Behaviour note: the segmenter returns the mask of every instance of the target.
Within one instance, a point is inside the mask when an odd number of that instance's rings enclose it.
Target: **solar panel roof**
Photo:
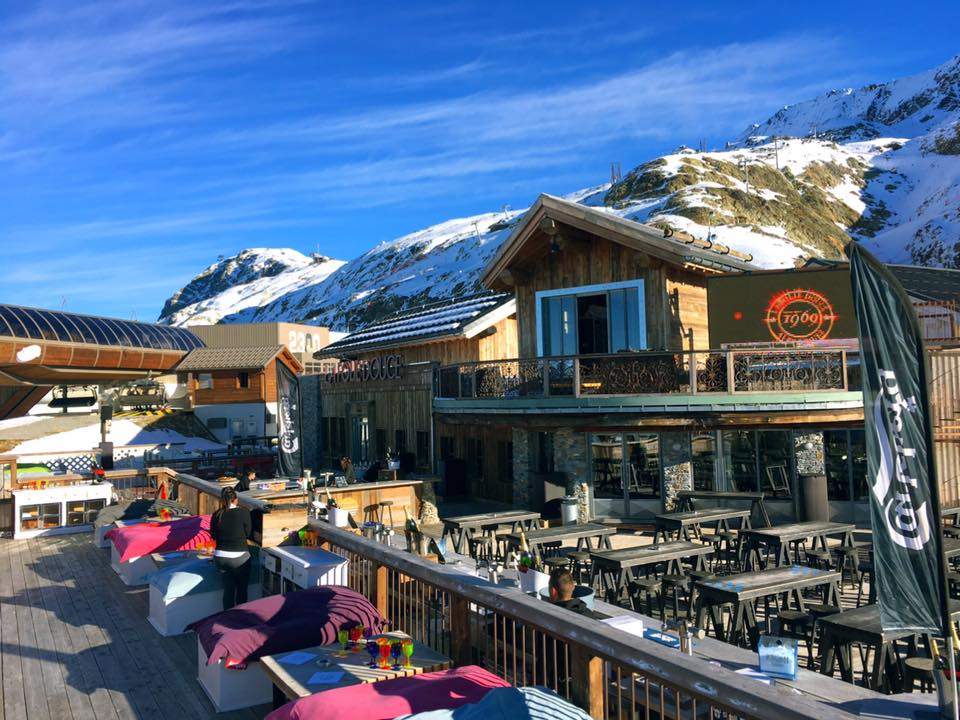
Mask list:
[[[0,304],[0,335],[25,339],[45,340],[160,350],[169,350],[186,352],[204,346],[203,342],[191,332],[182,328],[140,322],[57,311]]]

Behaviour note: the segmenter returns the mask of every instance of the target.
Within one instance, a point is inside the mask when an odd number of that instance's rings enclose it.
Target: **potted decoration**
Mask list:
[[[392,471],[396,471],[400,469],[400,464],[399,453],[392,451],[388,448],[387,451],[387,464],[388,470]]]
[[[575,480],[568,478],[565,496],[561,499],[561,521],[563,525],[574,525],[579,522],[580,508],[580,502],[577,493],[578,486]]]
[[[536,594],[549,586],[549,575],[541,571],[538,559],[530,550],[524,531],[520,529],[520,550],[517,567],[520,589],[526,593]]]

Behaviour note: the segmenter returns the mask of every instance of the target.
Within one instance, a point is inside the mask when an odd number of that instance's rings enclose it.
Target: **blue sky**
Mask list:
[[[0,243],[5,269],[0,301],[153,320],[167,297],[218,256],[253,246],[289,246],[349,260],[380,242],[449,218],[529,204],[540,191],[563,193],[605,181],[612,160],[627,169],[681,144],[717,146],[786,103],[800,101],[828,89],[890,79],[936,66],[959,52],[960,2],[783,3],[713,2],[612,4],[552,2],[323,3],[276,0],[43,2],[0,2]]]

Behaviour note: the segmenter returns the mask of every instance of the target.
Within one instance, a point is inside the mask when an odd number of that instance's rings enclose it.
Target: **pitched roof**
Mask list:
[[[536,231],[542,219],[549,218],[647,253],[675,265],[691,267],[707,272],[724,272],[753,270],[758,269],[746,260],[731,253],[731,249],[720,245],[708,245],[689,237],[689,242],[674,235],[668,236],[662,230],[594,208],[547,194],[541,194],[483,270],[482,281],[490,288],[503,270],[507,268],[519,249]]]
[[[460,337],[471,338],[502,319],[514,313],[516,309],[515,301],[511,293],[486,293],[464,298],[452,298],[395,314],[329,345],[314,354],[314,358],[337,357],[364,351],[446,340]]]
[[[905,288],[908,294],[913,297],[928,301],[951,301],[960,302],[960,270],[917,266],[897,265],[890,265],[889,269]]]
[[[176,368],[177,372],[187,372],[221,370],[233,370],[256,369],[265,367],[279,354],[285,349],[283,345],[262,346],[199,348],[187,354]]]

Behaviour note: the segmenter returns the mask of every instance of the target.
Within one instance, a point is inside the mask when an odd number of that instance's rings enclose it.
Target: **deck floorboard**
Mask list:
[[[109,553],[94,546],[88,533],[22,541],[0,540],[0,720],[143,720],[210,718],[221,720],[259,720],[271,709],[267,706],[218,715],[197,680],[196,640],[193,634],[167,638],[160,636],[148,621],[148,588],[127,588],[109,565]]]

